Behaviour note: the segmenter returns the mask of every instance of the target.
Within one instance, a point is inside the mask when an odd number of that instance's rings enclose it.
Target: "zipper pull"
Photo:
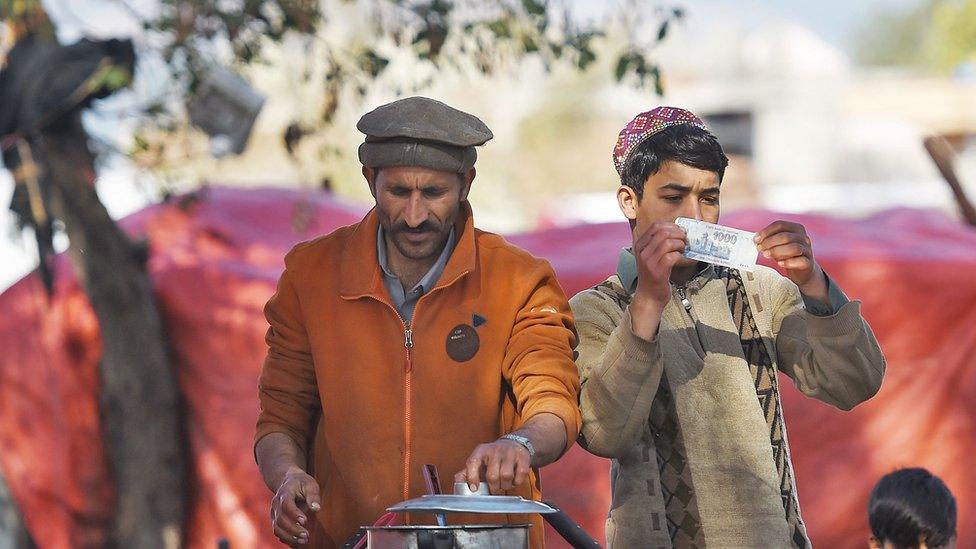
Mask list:
[[[682,304],[686,310],[686,311],[691,312],[691,302],[687,299],[685,290],[682,286],[676,289],[677,294],[680,299]]]
[[[412,337],[413,331],[409,324],[406,324],[404,332],[404,343],[406,350],[405,372],[409,373],[412,369],[412,355],[411,350],[413,346],[413,341]]]

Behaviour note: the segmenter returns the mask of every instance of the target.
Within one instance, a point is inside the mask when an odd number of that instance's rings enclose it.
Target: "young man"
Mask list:
[[[885,367],[883,355],[856,302],[850,302],[815,261],[810,239],[801,225],[778,220],[761,230],[756,237],[757,250],[783,267],[786,277],[760,265],[751,273],[698,263],[682,256],[687,236],[673,221],[681,216],[715,223],[719,222],[720,185],[728,161],[717,141],[697,116],[680,108],[662,107],[640,114],[622,130],[612,156],[621,182],[617,194],[619,206],[633,229],[633,248],[622,250],[616,274],[570,300],[580,338],[577,363],[581,376],[582,445],[594,454],[612,458],[612,505],[606,529],[610,547],[809,547],[809,541],[800,514],[779,396],[777,372],[787,373],[802,393],[847,410],[878,392]]]
[[[475,229],[467,196],[475,174],[476,147],[493,136],[480,119],[433,100],[416,97],[389,103],[363,116],[357,127],[367,136],[358,153],[376,206],[361,222],[299,245],[288,254],[278,288],[266,307],[269,349],[260,380],[261,413],[257,425],[255,455],[266,484],[275,494],[271,508],[274,534],[288,545],[332,548],[343,544],[360,526],[372,524],[391,504],[426,494],[421,466],[434,463],[443,478],[476,484],[486,479],[493,493],[540,498],[537,468],[554,461],[576,440],[581,422],[577,405],[578,375],[573,359],[575,336],[568,304],[549,264],[505,242],[501,237]],[[540,516],[482,515],[480,521],[531,523],[532,547],[541,547],[543,532]],[[434,519],[420,514],[408,515],[413,522]],[[475,523],[479,516],[456,519]]]
[[[869,518],[872,534],[868,545],[870,549],[954,549],[956,545],[956,501],[948,487],[938,478],[923,468],[908,468],[895,471],[881,478],[872,490],[868,504]]]

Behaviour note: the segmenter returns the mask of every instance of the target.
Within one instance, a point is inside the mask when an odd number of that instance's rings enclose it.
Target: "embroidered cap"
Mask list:
[[[684,124],[692,125],[708,131],[704,123],[698,116],[687,110],[675,107],[662,106],[639,114],[624,127],[619,134],[613,153],[613,160],[617,173],[622,176],[625,165],[630,156],[639,145],[652,136],[669,127]]]

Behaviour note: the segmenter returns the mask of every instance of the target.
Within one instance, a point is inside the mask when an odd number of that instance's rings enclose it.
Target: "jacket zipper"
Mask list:
[[[690,301],[686,295],[686,289],[683,287],[677,287],[676,290],[677,295],[686,311],[690,314],[692,306]]]
[[[688,283],[702,275],[709,267],[706,267],[702,269],[684,285],[675,287],[676,294],[684,308],[693,319],[691,313],[692,309],[692,305],[687,296],[686,287]]]
[[[412,349],[414,345],[412,322],[406,322],[398,310],[390,303],[374,297],[392,309],[404,328],[404,346],[406,353],[406,358],[404,366],[405,378],[404,430],[404,455],[402,475],[403,479],[403,501],[409,500],[411,450],[412,438],[412,370],[413,366],[412,357]],[[439,288],[435,287],[429,292],[420,297],[414,309],[413,319],[417,318],[417,309],[421,300]],[[452,284],[469,272],[465,270],[452,280],[448,285]],[[406,522],[409,524],[409,514]]]
[[[404,366],[405,378],[404,385],[405,391],[404,414],[404,452],[402,473],[403,483],[403,501],[409,499],[409,489],[412,433],[411,429],[412,405],[412,363],[413,333],[412,324],[405,321],[399,311],[390,303],[374,297],[378,301],[386,305],[392,310],[403,327],[404,334],[405,361]]]
[[[403,501],[409,500],[410,476],[410,465],[412,457],[412,371],[413,367],[412,350],[414,346],[413,335],[413,322],[417,317],[420,301],[438,289],[437,286],[419,297],[415,306],[411,322],[406,322],[395,307],[391,305],[404,328],[404,345],[406,353],[405,372],[404,441],[403,484]],[[451,284],[466,273],[464,272],[453,280]],[[409,515],[405,523],[409,524]]]
[[[411,455],[412,431],[412,365],[413,331],[410,323],[404,322],[401,315],[400,318],[404,325],[404,346],[406,351],[405,374],[405,401],[404,424],[404,441],[405,447],[403,469],[403,501],[409,500],[410,471]]]

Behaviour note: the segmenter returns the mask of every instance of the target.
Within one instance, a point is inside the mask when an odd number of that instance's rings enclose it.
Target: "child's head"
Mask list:
[[[620,133],[612,155],[620,180],[617,196],[620,209],[639,235],[654,221],[672,222],[678,217],[688,217],[718,223],[720,186],[728,161],[717,139],[709,131],[701,119],[689,111],[674,107],[660,107],[638,114]]]
[[[887,474],[878,481],[871,493],[869,501],[869,520],[872,534],[868,547],[888,549],[922,549],[951,548],[955,547],[956,527],[956,502],[948,487],[937,477],[922,468],[906,468]]]

